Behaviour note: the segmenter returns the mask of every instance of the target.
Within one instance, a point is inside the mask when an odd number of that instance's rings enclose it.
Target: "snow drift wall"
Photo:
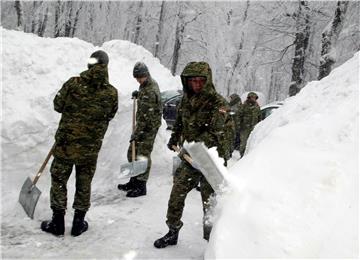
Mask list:
[[[296,96],[286,100],[284,106],[275,111],[271,116],[257,125],[248,142],[247,155],[230,169],[232,180],[232,190],[220,199],[217,214],[218,221],[213,231],[206,255],[207,259],[222,258],[334,258],[357,257],[359,253],[359,239],[358,234],[359,222],[359,167],[358,163],[359,121],[359,52],[354,57],[320,81],[311,82]]]

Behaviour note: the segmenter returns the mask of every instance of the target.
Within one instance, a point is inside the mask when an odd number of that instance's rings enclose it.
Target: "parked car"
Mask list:
[[[277,109],[283,105],[283,102],[281,101],[276,101],[271,103],[270,103],[261,107],[261,120],[263,120],[270,115],[273,111]]]
[[[163,106],[163,117],[167,124],[167,129],[172,129],[173,126],[175,122],[176,118],[177,107],[179,104],[183,95],[183,94],[182,90],[171,90],[167,91],[161,92],[161,98]]]

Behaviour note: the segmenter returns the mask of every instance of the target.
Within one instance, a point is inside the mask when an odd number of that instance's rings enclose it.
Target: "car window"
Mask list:
[[[261,116],[262,120],[269,116],[272,112],[278,108],[279,107],[270,107],[263,109],[261,112]]]

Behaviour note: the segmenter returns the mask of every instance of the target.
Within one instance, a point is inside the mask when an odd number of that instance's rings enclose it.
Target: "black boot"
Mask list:
[[[212,225],[204,225],[203,228],[203,238],[208,241],[209,241],[210,237],[210,234],[212,230]]]
[[[72,226],[71,235],[74,236],[78,236],[82,234],[83,232],[87,231],[88,227],[88,222],[84,220],[84,218],[86,213],[85,211],[77,210],[76,208],[75,212]]]
[[[136,179],[133,177],[131,177],[128,183],[124,184],[118,184],[118,188],[119,190],[128,191],[132,190],[135,186],[134,184],[135,184]]]
[[[134,185],[135,184],[133,189],[129,191],[128,192],[126,195],[128,197],[137,197],[141,196],[146,195],[147,190],[146,189],[146,181],[142,181],[135,179]]]
[[[53,210],[53,213],[52,220],[44,221],[41,224],[41,230],[52,234],[56,236],[59,236],[64,235],[65,228],[64,226],[64,222],[65,210]]]
[[[165,235],[162,237],[158,239],[154,242],[154,246],[157,248],[164,248],[168,246],[169,245],[176,245],[178,240],[178,236],[179,230],[171,229],[169,229],[169,232]]]

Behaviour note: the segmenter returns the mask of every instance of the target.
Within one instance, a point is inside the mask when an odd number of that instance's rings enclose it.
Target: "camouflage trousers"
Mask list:
[[[135,157],[139,156],[143,156],[147,158],[148,159],[148,163],[146,171],[142,174],[135,177],[138,180],[147,182],[146,181],[148,180],[152,162],[151,159],[151,153],[153,149],[154,142],[158,131],[158,129],[154,129],[156,130],[146,133],[143,139],[135,142]],[[127,158],[130,163],[132,160],[132,147],[131,143],[130,143],[127,154]]]
[[[73,166],[75,165],[76,175],[76,188],[74,201],[73,208],[83,211],[87,211],[90,207],[91,188],[91,184],[96,168],[96,161],[90,161],[86,164],[75,164],[72,161],[61,159],[56,157],[55,156],[50,169],[51,176],[50,203],[53,210],[61,210],[66,209],[67,205],[67,183],[70,176],[72,172]]]
[[[247,141],[250,134],[252,130],[253,129],[247,129],[245,130],[241,130],[240,133],[240,151],[241,157],[244,155],[246,148]]]
[[[170,229],[179,230],[183,225],[181,219],[183,212],[186,197],[189,192],[200,184],[201,195],[203,208],[203,220],[204,238],[208,239],[211,231],[212,225],[208,218],[206,214],[210,208],[210,199],[213,194],[214,196],[214,191],[201,172],[195,169],[185,162],[183,160],[180,165],[176,171],[173,181],[173,185],[170,196],[169,203],[168,201],[167,219],[166,223]]]

